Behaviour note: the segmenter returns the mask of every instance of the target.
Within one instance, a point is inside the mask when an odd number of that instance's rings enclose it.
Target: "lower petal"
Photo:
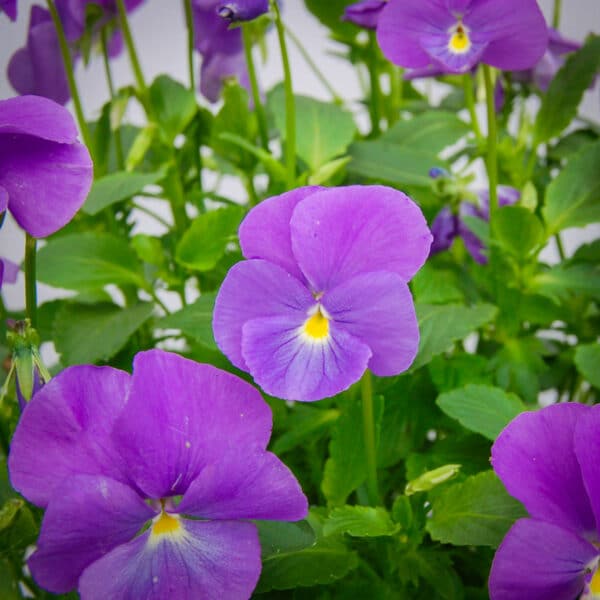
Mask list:
[[[208,522],[183,520],[182,526],[186,532],[175,540],[167,537],[153,544],[152,534],[147,532],[128,543],[117,547],[85,570],[79,581],[79,590],[82,600],[129,600],[133,598],[147,600],[199,600],[247,600],[255,587],[261,570],[260,545],[256,529],[253,524],[231,521]]]
[[[367,345],[339,328],[332,321],[327,339],[315,341],[307,339],[301,332],[303,322],[285,317],[258,318],[248,322],[243,326],[242,353],[251,373],[255,380],[268,394],[288,400],[313,401],[336,395],[349,387],[360,379],[366,369],[372,353]]]
[[[497,551],[492,565],[489,582],[490,600],[513,600],[517,599],[538,600],[574,600],[583,589],[586,568],[598,556],[598,551],[590,543],[569,531],[546,522],[532,519],[521,519],[514,524],[507,534]]]
[[[575,428],[574,441],[575,451],[589,499],[596,518],[597,534],[600,535],[600,462],[598,458],[600,454],[600,406],[595,406],[584,416],[578,420]]]

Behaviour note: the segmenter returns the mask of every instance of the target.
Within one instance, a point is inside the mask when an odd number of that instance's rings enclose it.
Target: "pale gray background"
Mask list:
[[[187,82],[186,35],[181,0],[149,0],[130,17],[146,78],[150,80],[157,74],[166,72],[183,82]],[[350,100],[360,98],[360,86],[355,70],[346,62],[332,55],[340,48],[327,37],[327,31],[305,8],[302,0],[285,0],[284,20],[300,38],[339,95]],[[13,24],[4,15],[0,15],[0,98],[12,97],[14,93],[5,77],[4,68],[13,52],[24,44],[32,0],[19,0],[19,20]],[[600,0],[564,0],[561,32],[574,39],[581,41],[590,30],[600,31]],[[87,116],[95,116],[108,96],[100,57],[95,57],[87,69],[79,65],[77,75]],[[295,91],[325,100],[329,98],[328,92],[313,74],[295,47],[290,42],[290,53]],[[269,58],[260,68],[261,84],[267,89],[282,79],[282,73],[276,37],[272,31],[268,36]],[[20,263],[23,256],[23,241],[21,233],[8,218],[0,234],[0,254]],[[9,308],[16,308],[23,305],[23,276],[20,275],[18,285],[5,287],[2,293]],[[131,71],[125,54],[113,62],[117,87],[132,82]],[[597,84],[596,90],[587,93],[583,106],[583,113],[600,121],[600,95]],[[598,228],[571,231],[567,241],[567,250],[570,251],[585,240],[598,236]],[[553,0],[539,0],[549,22],[551,18]],[[41,285],[40,296],[45,299],[52,296],[53,292]],[[552,260],[552,248],[547,256]],[[228,192],[236,192],[233,186]]]

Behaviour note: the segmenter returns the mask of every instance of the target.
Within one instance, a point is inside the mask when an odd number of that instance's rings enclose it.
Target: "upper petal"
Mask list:
[[[411,199],[401,192],[385,186],[349,186],[323,190],[312,194],[298,204],[291,219],[292,247],[299,265],[315,292],[325,291],[358,274],[373,271],[388,271],[396,273],[406,281],[412,278],[427,258],[432,238],[421,210]]]
[[[489,581],[490,600],[574,600],[583,589],[585,569],[598,555],[598,551],[590,543],[571,532],[553,524],[533,519],[522,519],[517,521],[509,531],[497,551],[492,566]]]
[[[249,523],[226,521],[213,522],[182,520],[184,535],[172,540],[166,534],[164,540],[152,543],[151,533],[147,532],[126,544],[119,546],[88,567],[80,578],[79,589],[82,600],[167,600],[249,600],[261,572],[260,545],[255,525]]]
[[[588,498],[575,452],[574,443],[575,426],[578,420],[589,415],[590,407],[574,403],[565,403],[550,406],[544,409],[519,415],[504,429],[492,447],[492,466],[511,495],[520,500],[533,518],[546,520],[584,536],[595,533],[596,525],[590,502]]]
[[[131,540],[146,522],[154,516],[154,511],[129,487],[109,478],[97,476],[75,476],[63,482],[51,499],[44,517],[36,550],[28,562],[35,580],[43,587],[55,593],[66,593],[76,587],[80,575],[86,567],[117,546]]]
[[[417,353],[419,341],[419,330],[413,300],[407,285],[397,273],[383,272],[373,272],[357,275],[323,295],[322,303],[335,322],[347,332],[367,345],[372,353],[368,366],[376,375],[383,376],[397,375],[410,367]]]
[[[60,373],[35,394],[24,410],[12,440],[8,463],[12,485],[30,501],[40,506],[46,506],[56,489],[65,478],[80,474],[105,475],[121,481],[126,481],[127,469],[123,460],[112,444],[110,433],[114,423],[126,401],[131,379],[127,373],[108,367],[74,366],[66,369]]]
[[[315,186],[308,186],[299,188],[265,200],[252,209],[241,224],[239,231],[240,246],[245,257],[249,259],[265,259],[272,263],[277,264],[302,282],[304,278],[292,250],[290,223],[294,210],[298,203],[315,192],[326,188]]]
[[[248,445],[265,448],[271,434],[271,411],[256,389],[237,377],[209,365],[201,364],[162,350],[151,350],[136,354],[131,390],[128,402],[114,427],[113,438],[128,467],[131,478],[149,497],[158,498],[183,494],[204,467],[215,460],[233,446],[243,448]]]
[[[216,299],[213,315],[213,328],[215,340],[218,346],[234,365],[243,370],[249,370],[242,354],[242,327],[249,319],[279,315],[298,314],[298,322],[305,315],[307,310],[315,301],[307,289],[301,282],[279,266],[264,260],[251,260],[239,262],[231,268],[222,284]]]
[[[0,0],[0,10],[4,11],[11,20],[15,21],[17,17],[17,0]]]

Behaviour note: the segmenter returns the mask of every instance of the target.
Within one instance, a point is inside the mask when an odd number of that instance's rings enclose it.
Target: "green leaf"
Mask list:
[[[510,421],[527,408],[516,395],[507,393],[500,388],[486,385],[467,385],[466,387],[441,394],[436,401],[438,405],[444,413],[457,420],[466,428],[480,434],[493,441]]]
[[[428,363],[435,355],[440,354],[449,349],[454,342],[464,339],[467,335],[492,321],[496,316],[497,308],[489,304],[480,304],[469,307],[457,304],[435,305],[417,304],[416,309],[419,322],[420,336],[419,352],[410,370],[414,370]]]
[[[305,0],[306,7],[329,29],[348,38],[354,37],[359,30],[357,26],[342,20],[345,7],[353,3],[355,0]]]
[[[345,533],[354,537],[376,537],[393,535],[399,528],[392,522],[389,514],[383,507],[353,506],[343,506],[332,510],[323,527],[323,532],[325,536]]]
[[[525,207],[519,206],[505,206],[498,211],[494,222],[495,240],[508,252],[520,258],[525,258],[534,250],[543,244],[546,238],[544,228],[539,219]]]
[[[185,335],[189,336],[206,346],[213,349],[217,349],[212,330],[212,318],[216,293],[205,293],[200,296],[197,301],[176,312],[169,315],[157,322],[157,327],[164,329],[178,329]]]
[[[580,50],[570,55],[563,66],[553,79],[547,92],[543,98],[541,107],[535,122],[535,138],[538,143],[544,142],[561,133],[573,120],[584,93],[591,85],[595,76],[600,68],[600,36],[591,35]]]
[[[177,135],[181,133],[194,117],[197,109],[195,94],[187,87],[165,75],[159,75],[153,82],[149,89],[149,101],[166,143],[172,145]]]
[[[110,234],[100,233],[80,233],[62,236],[51,240],[38,252],[38,279],[43,282],[60,288],[85,291],[101,288],[108,284],[131,284],[143,288],[147,287],[141,272],[141,267],[135,253],[124,240]]]
[[[133,173],[125,171],[120,171],[103,177],[95,181],[82,209],[84,213],[94,216],[100,212],[105,208],[130,197],[143,190],[144,186],[154,184],[164,177],[164,171],[160,171],[153,173]]]
[[[38,531],[32,514],[30,510],[25,504],[23,500],[14,498],[6,501],[0,512],[0,558],[9,553],[21,554],[27,546],[33,543],[37,537]]]
[[[428,171],[435,166],[440,166],[440,160],[435,153],[423,151],[415,151],[410,148],[396,144],[377,140],[377,141],[358,142],[351,145],[349,152],[353,160],[348,164],[348,171],[354,175],[403,187],[409,185],[428,187],[432,184]]]
[[[470,127],[453,113],[442,111],[428,111],[409,120],[397,122],[386,132],[380,137],[381,141],[397,144],[420,152],[431,153],[438,155],[444,149],[456,143],[470,131]]]
[[[544,207],[542,212],[547,225],[548,233],[553,234],[568,227],[582,227],[588,224],[600,221],[600,170],[598,166],[600,162],[600,141],[585,147],[580,153],[574,156],[547,188]]]
[[[559,265],[538,274],[530,281],[531,290],[552,299],[556,302],[560,302],[573,294],[579,294],[588,295],[595,298],[600,298],[600,265],[585,263],[570,265]]]
[[[464,295],[460,288],[459,276],[456,272],[446,269],[437,269],[428,262],[419,271],[412,281],[412,288],[416,302],[426,304],[442,304],[464,300]]]
[[[14,578],[14,569],[11,565],[9,560],[0,558],[0,597],[4,600],[19,600],[23,597],[20,592],[18,579]]]
[[[527,516],[526,512],[520,503],[509,495],[493,471],[486,471],[470,477],[463,482],[446,488],[432,498],[432,516],[425,527],[434,540],[459,546],[465,545],[497,547],[516,519]]]
[[[316,540],[315,534],[312,528],[308,522],[304,520],[297,522],[267,521],[257,521],[257,525],[262,551],[261,553],[263,561],[269,557],[283,553],[297,552],[312,546]]]
[[[153,311],[153,306],[150,302],[127,308],[122,308],[112,304],[85,305],[81,304],[70,303],[65,305],[58,313],[54,322],[54,338],[57,350],[61,355],[61,362],[65,365],[92,363],[109,359],[125,346],[129,338],[151,315]]]
[[[360,399],[347,397],[344,402],[344,411],[334,426],[329,447],[329,457],[326,462],[322,484],[322,489],[328,503],[333,506],[339,506],[344,504],[349,495],[365,481],[367,476],[367,467],[363,433],[362,406]],[[379,430],[384,408],[383,398],[375,396],[374,401],[374,419],[376,426],[376,437],[379,438]]]
[[[484,356],[477,354],[470,354],[462,352],[454,354],[450,357],[438,356],[431,361],[428,366],[429,373],[434,384],[439,392],[451,391],[457,388],[463,387],[468,384],[492,384],[492,377],[489,372],[488,361]]]
[[[416,478],[411,480],[406,484],[405,491],[405,495],[409,496],[419,492],[428,491],[453,478],[457,475],[461,468],[461,464],[447,464],[435,469],[427,471]]]
[[[593,343],[591,344],[581,345],[576,349],[574,361],[578,371],[595,387],[600,389],[600,343]]]
[[[308,97],[296,95],[295,100],[296,122],[296,151],[298,156],[309,166],[312,171],[316,171],[336,156],[344,154],[356,133],[356,127],[352,114],[336,105],[319,101]],[[286,130],[285,95],[282,86],[277,86],[268,96],[268,106],[274,117],[276,125],[284,138]]]
[[[236,239],[236,233],[244,213],[242,208],[235,206],[223,208],[202,214],[194,220],[177,245],[176,252],[176,262],[188,268],[200,271],[209,271],[215,267],[224,254],[228,243]]]

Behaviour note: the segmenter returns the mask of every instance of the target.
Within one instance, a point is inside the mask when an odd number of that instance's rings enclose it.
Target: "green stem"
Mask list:
[[[245,56],[255,110],[257,117],[262,147],[269,152],[269,145],[267,123],[265,112],[262,103],[258,84],[255,66],[252,51],[252,43],[250,31],[246,25],[242,25],[242,34]]]
[[[377,137],[381,131],[380,125],[381,115],[380,111],[381,103],[381,90],[379,78],[378,63],[378,55],[377,57],[378,47],[375,32],[369,31],[369,38],[368,61],[367,67],[369,72],[371,95],[370,99],[371,127],[371,137]]]
[[[171,224],[160,216],[151,210],[139,204],[140,203],[133,202],[132,204],[134,208],[146,214],[154,219],[159,223],[166,227],[167,229],[171,229]],[[146,197],[148,196],[145,194],[135,194],[138,196],[142,195]],[[158,198],[155,196],[150,196],[153,198]]]
[[[296,125],[295,102],[292,83],[291,72],[285,36],[285,31],[279,8],[277,1],[272,0],[271,5],[275,18],[275,22],[277,30],[284,73],[285,103],[286,107],[286,160],[288,176],[288,185],[289,189],[293,189],[296,184]]]
[[[370,504],[374,506],[380,505],[377,475],[377,460],[373,401],[372,378],[370,371],[368,369],[361,380],[361,393],[363,413],[363,432],[367,466],[367,490]]]
[[[195,81],[194,52],[194,26],[192,8],[192,0],[183,0],[184,6],[185,16],[187,31],[187,54],[190,88],[195,95],[196,86]]]
[[[554,237],[555,237],[555,239],[558,251],[561,261],[565,261],[566,259],[566,255],[562,241],[562,240],[559,233],[556,233]]]
[[[390,65],[390,105],[391,103],[389,118],[389,124],[391,125],[399,120],[402,105],[404,86],[403,69],[394,65]]]
[[[110,59],[108,49],[107,31],[104,26],[101,31],[101,44],[105,74],[110,95],[111,103],[114,103],[116,96],[110,63]],[[116,127],[113,132],[111,127],[112,134],[114,135],[116,157],[119,170],[123,170],[125,167],[125,162],[120,127]]]
[[[488,139],[487,169],[489,185],[489,195],[490,201],[489,212],[490,234],[492,241],[494,238],[494,229],[495,215],[498,209],[498,196],[497,192],[498,180],[497,147],[497,127],[494,100],[494,94],[491,69],[489,66],[484,64],[483,66],[486,94],[487,111],[488,133]]]
[[[169,199],[172,211],[176,231],[180,236],[185,232],[188,226],[188,219],[185,207],[185,195],[179,173],[179,169],[174,152],[172,157],[173,163],[173,168],[170,170],[168,175],[171,179],[172,185],[172,189],[174,192],[174,197]]]
[[[127,16],[127,12],[124,4],[124,0],[116,0],[120,23],[121,28],[136,82],[137,86],[145,101],[147,94],[147,87],[138,56],[133,39]]]
[[[88,148],[93,160],[94,154],[94,149],[91,136],[85,119],[81,101],[74,75],[74,69],[72,59],[62,23],[54,2],[54,0],[47,0],[47,5],[52,18],[57,35],[58,41],[69,89],[73,102],[77,120],[83,141]]]
[[[476,138],[479,147],[484,147],[484,139],[481,130],[476,112],[475,98],[474,97],[472,76],[466,73],[463,77],[463,85],[466,105],[470,116],[472,128]]]
[[[151,288],[147,290],[153,299],[160,307],[164,312],[166,316],[167,315],[171,314],[169,310],[156,293],[154,289]]]
[[[26,232],[25,247],[25,258],[24,262],[25,282],[26,310],[26,315],[30,320],[32,327],[36,328],[37,316],[37,299],[36,276],[36,239]]]
[[[329,93],[335,104],[342,105],[344,101],[336,92],[331,85],[326,77],[319,68],[299,39],[293,32],[292,30],[285,26],[285,30],[310,68]]]
[[[562,0],[554,0],[553,24],[553,29],[558,29],[560,25],[562,8]]]

